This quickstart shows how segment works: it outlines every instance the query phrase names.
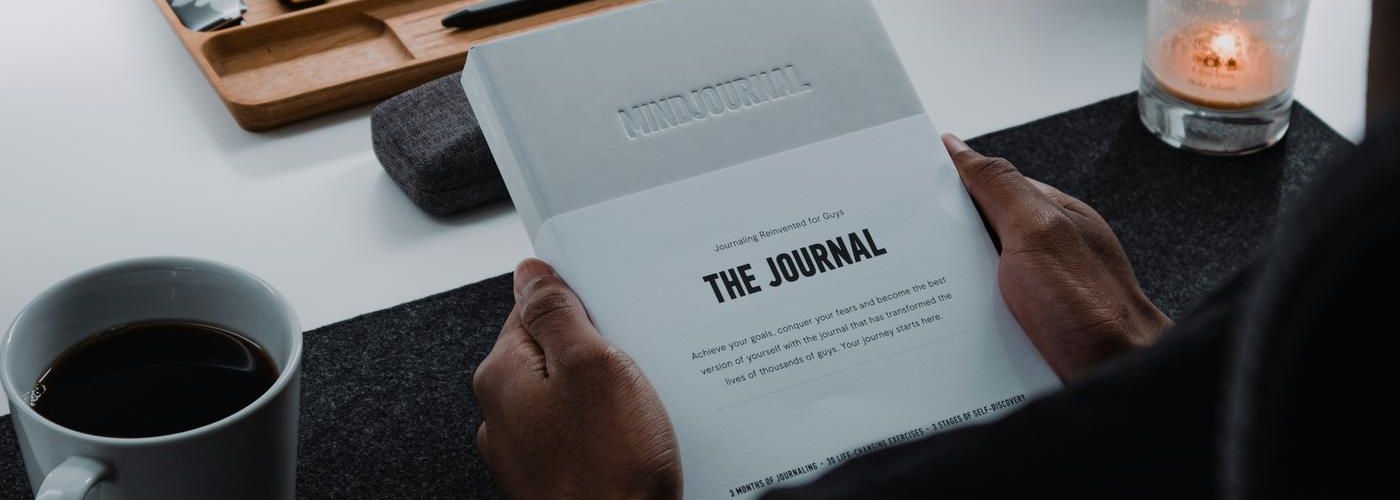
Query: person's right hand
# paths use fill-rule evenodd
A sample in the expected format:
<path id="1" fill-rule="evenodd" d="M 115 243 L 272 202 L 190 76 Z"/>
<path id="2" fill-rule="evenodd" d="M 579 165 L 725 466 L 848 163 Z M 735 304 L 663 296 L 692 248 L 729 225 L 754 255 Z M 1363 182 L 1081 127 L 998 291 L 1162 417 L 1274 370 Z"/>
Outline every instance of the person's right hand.
<path id="1" fill-rule="evenodd" d="M 1113 356 L 1151 344 L 1172 322 L 1143 294 L 1123 248 L 1105 220 L 1093 208 L 1055 188 L 1026 177 L 1005 159 L 984 157 L 950 134 L 942 137 L 966 187 L 1003 245 L 998 272 L 999 287 L 1012 313 L 1054 371 L 1065 381 L 1075 380 Z"/>

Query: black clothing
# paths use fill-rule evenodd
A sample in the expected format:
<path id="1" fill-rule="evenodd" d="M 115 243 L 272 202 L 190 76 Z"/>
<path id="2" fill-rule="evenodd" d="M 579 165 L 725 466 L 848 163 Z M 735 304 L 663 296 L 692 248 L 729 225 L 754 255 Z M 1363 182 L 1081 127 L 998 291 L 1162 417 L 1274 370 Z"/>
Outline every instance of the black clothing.
<path id="1" fill-rule="evenodd" d="M 1398 328 L 1390 320 L 1400 276 L 1394 256 L 1400 247 L 1400 131 L 1393 122 L 1378 128 L 1349 161 L 1332 167 L 1279 233 L 1271 251 L 1202 302 L 1154 346 L 1110 362 L 1091 377 L 1029 403 L 1013 413 L 990 423 L 963 427 L 853 459 L 805 486 L 770 491 L 763 500 L 816 499 L 980 498 L 1349 498 L 1345 491 L 1378 486 L 1386 476 L 1365 470 L 1389 462 L 1389 412 L 1395 374 L 1384 372 Z"/>

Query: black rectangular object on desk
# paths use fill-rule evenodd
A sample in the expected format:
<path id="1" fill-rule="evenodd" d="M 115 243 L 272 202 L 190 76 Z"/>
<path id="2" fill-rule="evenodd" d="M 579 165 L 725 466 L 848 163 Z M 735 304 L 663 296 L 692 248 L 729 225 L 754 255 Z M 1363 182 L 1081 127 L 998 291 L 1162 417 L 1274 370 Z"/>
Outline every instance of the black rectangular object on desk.
<path id="1" fill-rule="evenodd" d="M 471 391 L 471 374 L 492 346 L 513 301 L 510 276 L 502 276 L 310 331 L 305 338 L 298 496 L 303 499 L 498 498 L 473 441 L 481 416 Z M 1200 156 L 1169 148 L 1148 133 L 1138 121 L 1134 93 L 977 138 L 970 143 L 985 154 L 1006 157 L 1028 175 L 1058 187 L 1099 210 L 1121 238 L 1146 293 L 1170 316 L 1179 317 L 1201 296 L 1252 259 L 1266 246 L 1280 215 L 1297 202 L 1305 184 L 1355 147 L 1300 105 L 1294 108 L 1292 129 L 1282 143 L 1262 153 L 1238 158 Z M 9 416 L 0 418 L 0 498 L 21 498 L 31 495 Z"/>
<path id="2" fill-rule="evenodd" d="M 450 14 L 441 21 L 443 27 L 461 29 L 476 29 L 552 9 L 580 3 L 586 0 L 500 0 L 494 4 L 486 5 L 474 3 Z"/>

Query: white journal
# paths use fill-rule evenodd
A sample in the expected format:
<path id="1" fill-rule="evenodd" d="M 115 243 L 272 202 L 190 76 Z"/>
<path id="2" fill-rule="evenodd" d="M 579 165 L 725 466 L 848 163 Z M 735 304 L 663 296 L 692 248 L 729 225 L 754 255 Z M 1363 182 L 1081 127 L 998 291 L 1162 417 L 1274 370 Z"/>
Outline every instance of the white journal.
<path id="1" fill-rule="evenodd" d="M 772 485 L 799 484 L 853 456 L 1002 413 L 1059 383 L 1006 308 L 996 285 L 997 252 L 868 0 L 659 0 L 479 45 L 470 54 L 461 80 L 535 249 L 578 292 L 601 332 L 635 359 L 656 388 L 678 432 L 688 499 L 750 498 Z"/>

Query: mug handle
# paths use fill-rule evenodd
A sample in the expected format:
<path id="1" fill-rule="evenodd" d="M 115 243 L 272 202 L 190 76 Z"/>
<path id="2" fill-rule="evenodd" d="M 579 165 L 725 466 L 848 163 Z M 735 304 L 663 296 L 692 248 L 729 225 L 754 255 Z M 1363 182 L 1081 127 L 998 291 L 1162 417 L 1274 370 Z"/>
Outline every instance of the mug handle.
<path id="1" fill-rule="evenodd" d="M 89 458 L 78 456 L 74 456 L 67 459 L 47 475 L 35 496 L 35 500 L 82 500 L 86 497 L 90 490 L 107 477 L 108 473 L 108 468 L 105 464 Z"/>

